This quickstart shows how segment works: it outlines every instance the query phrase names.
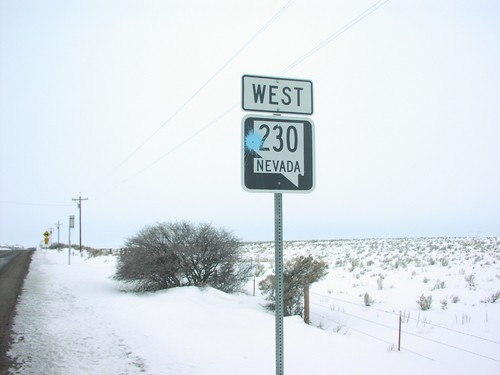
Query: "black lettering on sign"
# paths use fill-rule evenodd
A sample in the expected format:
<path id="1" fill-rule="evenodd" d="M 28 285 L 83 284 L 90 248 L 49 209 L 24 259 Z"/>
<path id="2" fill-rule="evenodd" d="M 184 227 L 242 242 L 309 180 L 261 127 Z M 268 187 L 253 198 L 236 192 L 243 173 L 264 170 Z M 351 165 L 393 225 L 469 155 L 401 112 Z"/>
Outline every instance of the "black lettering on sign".
<path id="1" fill-rule="evenodd" d="M 300 106 L 300 94 L 303 89 L 304 88 L 296 87 L 295 86 L 295 90 L 297 93 L 297 106 Z"/>
<path id="2" fill-rule="evenodd" d="M 302 172 L 299 161 L 282 160 L 262 159 L 256 159 L 255 172 L 260 173 L 297 173 L 301 174 Z"/>
<path id="3" fill-rule="evenodd" d="M 263 103 L 265 95 L 266 90 L 266 86 L 265 85 L 261 86 L 262 85 L 257 85 L 253 84 L 252 87 L 253 87 L 254 101 L 256 103 L 258 102 Z"/>
<path id="4" fill-rule="evenodd" d="M 270 130 L 269 126 L 265 124 L 263 124 L 259 127 L 259 131 L 260 130 L 264 129 L 265 133 L 262 139 L 261 145 L 259 149 L 261 151 L 269 151 L 269 149 L 268 147 L 264 147 L 264 145 L 268 136 L 269 136 Z"/>
<path id="5" fill-rule="evenodd" d="M 293 126 L 288 126 L 286 130 L 286 139 L 284 139 L 284 131 L 282 125 L 276 124 L 272 129 L 273 133 L 271 139 L 276 139 L 278 143 L 277 145 L 273 145 L 272 147 L 275 152 L 281 152 L 286 144 L 288 152 L 296 152 L 298 147 L 298 141 L 299 143 L 297 127 Z M 269 147 L 266 146 L 266 142 L 271 134 L 271 130 L 268 124 L 262 124 L 259 126 L 259 130 L 263 130 L 262 140 L 259 149 L 261 151 L 270 151 Z"/>
<path id="6" fill-rule="evenodd" d="M 298 144 L 298 135 L 296 127 L 290 125 L 287 129 L 287 147 L 290 152 L 294 152 L 297 150 Z M 293 145 L 292 147 L 292 142 L 291 137 L 292 139 L 292 132 L 293 134 Z"/>
<path id="7" fill-rule="evenodd" d="M 293 104 L 297 106 L 301 106 L 301 93 L 303 89 L 302 87 L 295 87 L 283 86 L 279 91 L 279 86 L 273 85 L 268 86 L 259 84 L 252 84 L 253 99 L 255 103 L 264 104 L 262 103 L 267 102 L 271 105 L 279 105 L 280 103 L 287 106 Z"/>
<path id="8" fill-rule="evenodd" d="M 274 146 L 273 145 L 273 149 L 277 152 L 280 152 L 283 148 L 283 128 L 279 125 L 275 125 L 273 128 L 273 130 L 278 130 L 278 134 L 276 136 L 277 141 L 278 139 L 279 145 L 278 147 Z"/>
<path id="9" fill-rule="evenodd" d="M 284 99 L 281 100 L 282 104 L 287 105 L 289 105 L 291 102 L 291 98 L 289 92 L 290 94 L 291 88 L 289 87 L 284 87 L 283 90 L 283 95 L 288 99 L 284 100 Z"/>
<path id="10" fill-rule="evenodd" d="M 278 103 L 278 102 L 273 100 L 273 99 L 276 95 L 276 94 L 275 90 L 278 89 L 278 86 L 271 85 L 269 88 L 269 94 L 270 92 L 269 99 L 269 104 L 277 105 Z"/>

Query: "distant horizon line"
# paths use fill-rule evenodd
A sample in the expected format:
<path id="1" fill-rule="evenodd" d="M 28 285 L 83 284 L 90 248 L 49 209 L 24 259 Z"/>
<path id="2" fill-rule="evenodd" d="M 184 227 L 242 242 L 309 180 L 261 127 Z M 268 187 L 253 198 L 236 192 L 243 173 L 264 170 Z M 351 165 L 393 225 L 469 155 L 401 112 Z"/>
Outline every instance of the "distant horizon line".
<path id="1" fill-rule="evenodd" d="M 493 239 L 498 240 L 499 235 L 485 235 L 483 236 L 478 235 L 474 236 L 414 236 L 392 237 L 376 237 L 354 238 L 323 239 L 316 240 L 312 239 L 304 240 L 284 240 L 283 243 L 313 242 L 329 242 L 352 241 L 386 240 L 405 240 L 412 239 L 416 240 L 441 239 Z M 0 250 L 21 250 L 38 249 L 40 244 L 32 246 L 26 246 L 18 244 L 13 245 L 5 243 L 0 243 Z M 250 244 L 254 243 L 258 244 L 267 243 L 274 243 L 274 240 L 241 240 L 241 244 Z M 107 249 L 122 249 L 126 246 L 114 247 L 95 247 L 82 244 L 82 247 L 98 250 Z M 61 242 L 63 246 L 68 244 Z M 57 242 L 53 242 L 53 244 L 57 244 Z"/>
<path id="2" fill-rule="evenodd" d="M 415 239 L 479 239 L 494 238 L 496 239 L 500 236 L 496 235 L 478 235 L 470 236 L 464 235 L 462 236 L 455 235 L 451 236 L 412 236 L 390 237 L 371 237 L 349 238 L 327 239 L 313 240 L 315 239 L 301 240 L 285 240 L 282 242 L 323 242 L 346 241 L 354 241 L 377 240 L 392 240 Z M 248 241 L 240 241 L 246 243 L 267 243 L 276 242 L 273 240 L 253 240 Z"/>

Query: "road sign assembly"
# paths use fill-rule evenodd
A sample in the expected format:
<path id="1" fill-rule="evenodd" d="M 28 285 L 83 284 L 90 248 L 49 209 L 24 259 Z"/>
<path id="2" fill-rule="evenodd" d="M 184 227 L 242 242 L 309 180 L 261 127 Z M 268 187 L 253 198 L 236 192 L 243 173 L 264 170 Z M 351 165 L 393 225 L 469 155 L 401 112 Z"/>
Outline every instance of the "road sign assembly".
<path id="1" fill-rule="evenodd" d="M 242 184 L 245 190 L 252 192 L 274 192 L 275 250 L 275 319 L 276 375 L 284 375 L 284 343 L 283 336 L 284 326 L 283 322 L 284 308 L 283 219 L 282 192 L 311 192 L 315 187 L 314 136 L 314 125 L 311 119 L 298 117 L 282 117 L 281 113 L 310 115 L 313 113 L 312 82 L 307 80 L 245 75 L 242 78 L 242 108 L 247 111 L 274 112 L 274 116 L 247 115 L 242 120 Z"/>

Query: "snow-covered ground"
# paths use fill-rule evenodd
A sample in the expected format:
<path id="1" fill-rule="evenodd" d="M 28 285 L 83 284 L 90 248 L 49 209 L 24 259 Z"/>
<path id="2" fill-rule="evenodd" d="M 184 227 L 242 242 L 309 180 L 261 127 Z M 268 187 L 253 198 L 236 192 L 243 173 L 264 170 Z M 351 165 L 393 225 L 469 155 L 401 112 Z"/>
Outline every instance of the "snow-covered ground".
<path id="1" fill-rule="evenodd" d="M 304 253 L 324 259 L 331 265 L 328 277 L 311 287 L 311 326 L 305 325 L 299 317 L 285 318 L 285 374 L 410 374 L 500 374 L 500 299 L 495 303 L 488 302 L 500 289 L 500 246 L 497 238 L 477 239 L 426 239 L 327 241 L 286 243 L 285 260 Z M 35 252 L 18 306 L 10 355 L 18 360 L 18 367 L 12 374 L 260 374 L 275 374 L 274 316 L 262 308 L 263 300 L 259 293 L 252 297 L 253 280 L 249 280 L 247 294 L 229 295 L 213 289 L 183 288 L 139 295 L 124 291 L 122 286 L 111 278 L 114 272 L 116 259 L 113 255 L 90 257 L 88 253 L 73 255 L 69 266 L 67 250 L 39 250 Z M 273 270 L 273 243 L 246 244 L 249 260 L 266 266 L 266 272 Z M 422 294 L 433 298 L 431 308 L 423 312 L 416 302 Z M 402 317 L 401 351 L 397 351 L 399 315 L 401 311 Z M 370 306 L 364 304 L 366 292 L 369 296 Z"/>

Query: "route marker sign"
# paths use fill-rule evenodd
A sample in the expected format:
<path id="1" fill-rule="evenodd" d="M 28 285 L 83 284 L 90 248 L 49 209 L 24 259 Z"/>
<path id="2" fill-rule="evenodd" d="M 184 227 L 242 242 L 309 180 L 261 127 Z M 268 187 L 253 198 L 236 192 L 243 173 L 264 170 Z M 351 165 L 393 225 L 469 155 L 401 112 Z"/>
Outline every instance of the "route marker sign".
<path id="1" fill-rule="evenodd" d="M 311 192 L 315 187 L 314 168 L 314 124 L 309 118 L 246 115 L 242 120 L 242 184 L 244 189 L 252 192 L 294 192 L 302 193 Z"/>
<path id="2" fill-rule="evenodd" d="M 250 111 L 312 115 L 313 111 L 312 81 L 286 78 L 243 75 L 242 80 L 242 106 L 243 110 Z"/>

